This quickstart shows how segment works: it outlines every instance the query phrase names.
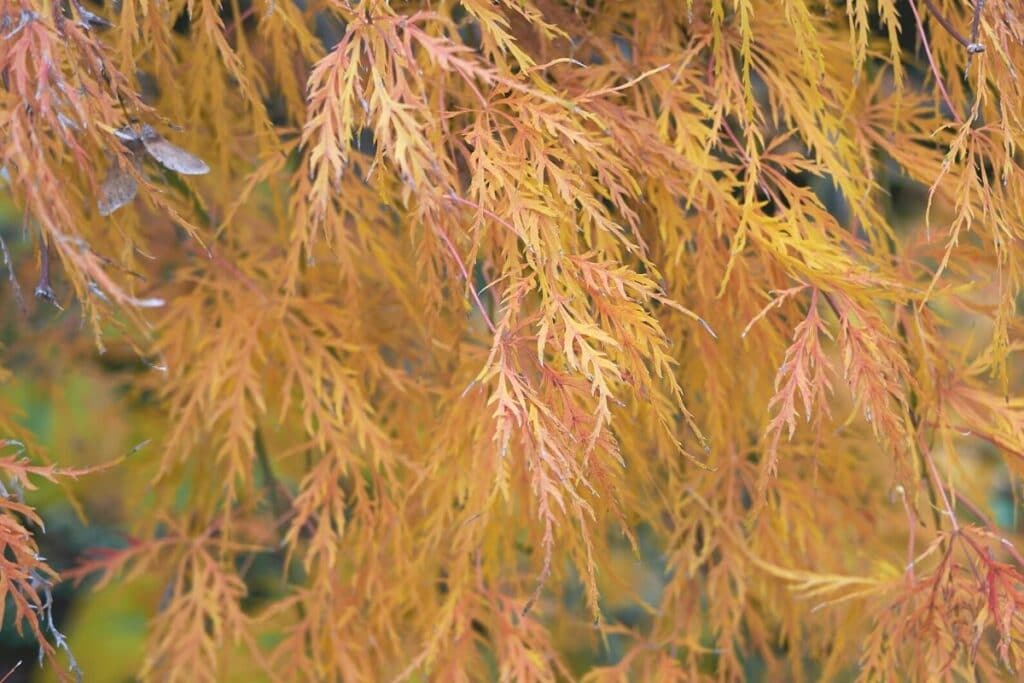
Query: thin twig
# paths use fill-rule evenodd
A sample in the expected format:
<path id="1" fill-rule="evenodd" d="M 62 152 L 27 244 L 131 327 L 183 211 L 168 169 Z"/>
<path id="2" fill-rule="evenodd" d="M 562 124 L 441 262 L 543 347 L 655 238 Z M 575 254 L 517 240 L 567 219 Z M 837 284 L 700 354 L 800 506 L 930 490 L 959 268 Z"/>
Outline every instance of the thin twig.
<path id="1" fill-rule="evenodd" d="M 975 0 L 974 5 L 971 34 L 970 39 L 965 38 L 939 10 L 933 3 L 933 0 L 924 0 L 926 5 L 939 23 L 950 35 L 966 49 L 967 53 L 965 72 L 965 79 L 974 55 L 984 52 L 985 48 L 978 40 L 980 29 L 980 17 L 984 4 L 984 0 Z"/>
<path id="2" fill-rule="evenodd" d="M 0 679 L 0 683 L 5 683 L 10 677 L 22 664 L 22 660 L 20 660 Z"/>
<path id="3" fill-rule="evenodd" d="M 496 328 L 489 316 L 474 286 L 466 267 L 461 258 L 447 234 L 442 230 L 438 229 L 437 232 L 445 244 L 456 263 L 464 280 L 465 280 L 476 305 L 482 316 L 488 328 L 493 335 L 496 331 Z"/>
<path id="4" fill-rule="evenodd" d="M 13 261 L 8 250 L 6 243 L 0 234 L 0 250 L 2 252 L 4 263 L 8 270 L 9 276 L 9 280 L 11 284 L 15 299 L 22 314 L 26 315 L 26 307 L 20 286 L 15 273 Z"/>
<path id="5" fill-rule="evenodd" d="M 899 493 L 900 497 L 907 516 L 908 524 L 908 540 L 907 545 L 908 561 L 905 570 L 912 584 L 916 582 L 914 571 L 915 558 L 916 554 L 916 534 L 917 518 L 911 506 L 904 489 L 900 486 Z"/>
<path id="6" fill-rule="evenodd" d="M 973 55 L 984 51 L 984 46 L 978 42 L 980 27 L 980 19 L 985 0 L 974 0 L 974 12 L 972 21 L 971 42 L 967 47 L 968 56 L 966 61 L 965 76 L 966 78 L 966 72 L 970 65 Z"/>
<path id="7" fill-rule="evenodd" d="M 952 527 L 952 539 L 947 550 L 947 555 L 951 555 L 953 551 L 953 541 L 958 540 L 971 541 L 963 533 L 956 516 L 951 499 L 955 501 L 955 493 L 951 485 L 948 492 L 953 496 L 947 496 L 947 490 L 943 483 L 933 458 L 927 447 L 920 450 L 927 467 L 929 476 L 934 490 L 938 492 Z M 982 579 L 974 562 L 966 563 L 980 584 Z"/>
<path id="8" fill-rule="evenodd" d="M 239 15 L 237 19 L 232 19 L 231 23 L 229 23 L 224 32 L 225 39 L 230 39 L 237 26 L 242 24 L 253 14 L 257 6 L 255 3 Z"/>
<path id="9" fill-rule="evenodd" d="M 974 502 L 967 498 L 962 494 L 951 488 L 949 492 L 954 500 L 965 508 L 989 529 L 997 532 L 998 528 L 995 524 Z"/>
<path id="10" fill-rule="evenodd" d="M 950 492 L 955 500 L 962 505 L 984 524 L 983 525 L 993 534 L 999 534 L 1000 530 L 996 523 L 985 514 L 977 504 L 963 496 L 963 494 L 951 489 Z M 1012 543 L 1007 538 L 1001 538 L 1001 543 L 1014 559 L 1020 567 L 1024 568 L 1024 558 Z"/>
<path id="11" fill-rule="evenodd" d="M 970 52 L 971 45 L 975 43 L 975 39 L 969 40 L 959 33 L 949 20 L 944 16 L 932 0 L 924 0 L 927 7 L 939 24 L 958 42 Z M 980 3 L 976 3 L 975 8 L 977 14 L 979 11 Z"/>
<path id="12" fill-rule="evenodd" d="M 980 17 L 986 0 L 975 0 L 974 5 L 974 12 L 972 22 L 972 29 L 970 41 L 972 45 L 977 46 L 981 51 L 985 48 L 977 43 L 978 41 L 980 29 Z M 970 46 L 968 46 L 968 50 L 970 51 Z"/>
<path id="13" fill-rule="evenodd" d="M 954 534 L 958 534 L 960 529 L 955 512 L 952 505 L 933 458 L 927 449 L 920 449 L 928 470 L 929 477 L 935 490 L 939 494 L 946 512 L 951 522 Z"/>
<path id="14" fill-rule="evenodd" d="M 276 518 L 281 519 L 286 511 L 281 508 L 279 494 L 280 483 L 273 470 L 269 457 L 261 432 L 259 428 L 255 428 L 253 437 L 254 447 L 261 470 L 265 481 L 265 485 L 269 492 L 271 508 Z"/>
<path id="15" fill-rule="evenodd" d="M 923 24 L 915 3 L 913 0 L 908 3 L 913 14 L 920 38 L 937 85 L 946 104 L 955 120 L 959 123 L 960 119 L 959 115 L 944 85 L 940 72 L 932 54 L 929 42 L 925 33 Z"/>
<path id="16" fill-rule="evenodd" d="M 505 219 L 483 206 L 477 203 L 464 198 L 454 193 L 449 193 L 444 196 L 446 200 L 458 203 L 475 209 L 481 212 L 488 217 L 497 222 L 518 236 L 519 231 Z"/>

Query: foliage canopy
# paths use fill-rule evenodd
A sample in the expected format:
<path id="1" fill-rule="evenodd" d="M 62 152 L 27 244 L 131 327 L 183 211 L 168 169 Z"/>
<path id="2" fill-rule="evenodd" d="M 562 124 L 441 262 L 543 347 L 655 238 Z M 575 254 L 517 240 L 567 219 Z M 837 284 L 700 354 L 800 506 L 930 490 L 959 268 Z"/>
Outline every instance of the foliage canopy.
<path id="1" fill-rule="evenodd" d="M 1024 280 L 1024 19 L 1012 1 L 784 0 L 429 0 L 128 0 L 86 7 L 77 0 L 0 0 L 0 183 L 23 223 L 3 233 L 5 384 L 57 386 L 69 372 L 90 377 L 85 440 L 37 438 L 11 390 L 1 394 L 0 596 L 58 669 L 79 670 L 47 607 L 56 581 L 156 582 L 139 676 L 143 681 L 305 680 L 743 680 L 756 658 L 770 679 L 1011 680 L 1024 668 L 1024 568 L 1010 523 L 993 521 L 988 499 L 994 476 L 1014 487 L 1024 468 L 1021 322 L 1016 316 Z M 56 572 L 39 554 L 43 520 L 20 493 L 41 480 L 57 481 L 82 514 L 120 528 L 119 540 Z M 17 283 L 39 274 L 33 307 Z M 69 407 L 54 432 L 72 431 Z"/>

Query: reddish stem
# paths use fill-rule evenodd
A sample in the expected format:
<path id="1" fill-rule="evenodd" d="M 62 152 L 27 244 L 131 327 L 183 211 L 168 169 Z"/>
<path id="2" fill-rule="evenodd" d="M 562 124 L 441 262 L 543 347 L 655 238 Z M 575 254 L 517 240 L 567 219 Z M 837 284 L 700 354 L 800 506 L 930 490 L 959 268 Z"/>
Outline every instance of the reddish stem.
<path id="1" fill-rule="evenodd" d="M 507 221 L 492 211 L 475 202 L 468 200 L 453 193 L 449 193 L 445 195 L 445 199 L 470 207 L 482 212 L 486 216 L 497 222 L 509 230 L 518 235 L 517 229 Z"/>
<path id="2" fill-rule="evenodd" d="M 466 282 L 475 303 L 491 333 L 494 334 L 497 329 L 491 320 L 474 286 L 464 263 L 447 234 L 438 228 L 437 233 L 445 243 L 449 251 L 461 272 L 463 278 Z"/>
<path id="3" fill-rule="evenodd" d="M 256 6 L 254 3 L 229 24 L 224 31 L 224 37 L 229 40 L 237 25 L 241 24 L 255 12 Z"/>
<path id="4" fill-rule="evenodd" d="M 960 118 L 945 87 L 940 73 L 932 54 L 928 40 L 924 30 L 923 24 L 915 3 L 913 0 L 908 3 L 914 16 L 919 35 L 931 69 L 935 78 L 938 87 L 945 102 L 956 122 L 960 123 Z"/>

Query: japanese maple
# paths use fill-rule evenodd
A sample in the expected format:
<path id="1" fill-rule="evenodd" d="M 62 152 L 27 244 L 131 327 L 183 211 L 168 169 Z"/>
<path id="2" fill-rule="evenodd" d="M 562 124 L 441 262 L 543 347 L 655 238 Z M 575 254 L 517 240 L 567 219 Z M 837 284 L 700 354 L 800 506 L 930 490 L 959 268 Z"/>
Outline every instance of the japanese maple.
<path id="1" fill-rule="evenodd" d="M 46 447 L 28 429 L 12 392 L 0 394 L 0 595 L 55 669 L 90 676 L 48 611 L 49 593 L 61 578 L 99 588 L 152 578 L 163 588 L 147 609 L 147 648 L 136 675 L 143 681 L 745 680 L 755 659 L 769 680 L 1017 680 L 1024 662 L 1024 568 L 1012 522 L 996 524 L 988 499 L 993 477 L 1014 487 L 1024 468 L 1024 375 L 1020 367 L 1024 237 L 1024 15 L 1010 0 L 845 1 L 379 0 L 118 0 L 0 0 L 0 182 L 22 225 L 3 233 L 4 382 L 60 385 L 66 373 L 86 373 L 96 393 L 72 410 L 87 412 L 86 439 Z M 21 491 L 40 479 L 61 481 L 82 514 L 116 519 L 123 542 L 93 549 L 60 574 L 39 553 L 44 520 Z"/>

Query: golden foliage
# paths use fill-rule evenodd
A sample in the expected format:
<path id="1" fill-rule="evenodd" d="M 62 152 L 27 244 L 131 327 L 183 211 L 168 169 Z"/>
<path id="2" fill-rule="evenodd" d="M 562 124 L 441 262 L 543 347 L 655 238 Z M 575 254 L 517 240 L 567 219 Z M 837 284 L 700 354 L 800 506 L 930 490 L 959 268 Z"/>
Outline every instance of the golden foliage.
<path id="1" fill-rule="evenodd" d="M 167 585 L 150 623 L 142 681 L 220 680 L 253 666 L 268 680 L 742 680 L 755 658 L 771 680 L 830 680 L 855 670 L 862 681 L 1014 678 L 1024 665 L 1024 567 L 1012 541 L 974 501 L 986 488 L 972 472 L 997 465 L 1015 484 L 1024 458 L 1020 302 L 1024 278 L 1024 80 L 1024 19 L 1010 0 L 827 3 L 814 1 L 350 0 L 131 0 L 88 9 L 78 1 L 0 0 L 0 183 L 25 219 L 21 239 L 39 245 L 39 304 L 64 306 L 59 319 L 92 327 L 92 347 L 66 325 L 29 325 L 17 278 L 36 261 L 3 251 L 13 297 L 11 355 L 60 344 L 65 364 L 95 362 L 95 347 L 125 361 L 99 381 L 129 388 L 119 407 L 154 443 L 88 478 L 117 477 L 126 545 L 87 557 L 64 578 L 127 581 L 146 573 Z M 1 593 L 52 660 L 67 643 L 46 618 L 44 593 L 57 576 L 36 551 L 42 518 L 9 490 L 0 490 Z M 97 461 L 54 451 L 71 470 L 4 456 L 0 468 L 8 482 L 82 474 Z M 17 421 L 0 412 L 0 446 L 29 441 Z M 658 589 L 638 589 L 635 563 L 648 562 Z M 270 562 L 277 578 L 255 590 L 253 565 Z M 897 214 L 915 191 L 923 223 Z M 628 623 L 614 607 L 624 600 L 644 615 Z"/>

